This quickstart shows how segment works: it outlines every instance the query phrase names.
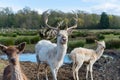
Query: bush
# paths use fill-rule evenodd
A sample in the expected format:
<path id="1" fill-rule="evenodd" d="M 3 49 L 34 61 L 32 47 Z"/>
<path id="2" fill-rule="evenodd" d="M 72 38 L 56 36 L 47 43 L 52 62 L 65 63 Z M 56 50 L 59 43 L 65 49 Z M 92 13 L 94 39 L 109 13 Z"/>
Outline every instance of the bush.
<path id="1" fill-rule="evenodd" d="M 20 37 L 15 40 L 15 45 L 19 44 L 23 42 L 27 42 L 25 43 L 30 44 L 30 40 L 29 37 Z"/>
<path id="2" fill-rule="evenodd" d="M 7 45 L 5 46 L 14 45 L 14 39 L 10 38 L 3 38 L 1 39 L 0 40 L 0 44 Z"/>
<path id="3" fill-rule="evenodd" d="M 72 38 L 81 37 L 86 37 L 88 34 L 85 32 L 76 31 L 72 33 L 71 36 Z"/>
<path id="4" fill-rule="evenodd" d="M 85 43 L 84 41 L 69 41 L 68 44 L 68 51 L 70 51 L 75 48 L 78 47 L 82 47 L 86 44 Z"/>
<path id="5" fill-rule="evenodd" d="M 120 48 L 120 40 L 110 40 L 106 42 L 106 48 L 109 49 L 116 48 Z"/>
<path id="6" fill-rule="evenodd" d="M 37 31 L 17 31 L 15 32 L 16 34 L 22 36 L 20 35 L 29 36 L 33 36 L 38 34 Z"/>
<path id="7" fill-rule="evenodd" d="M 110 34 L 114 34 L 114 31 L 102 31 L 104 32 L 99 32 L 100 34 L 109 35 Z"/>
<path id="8" fill-rule="evenodd" d="M 31 44 L 36 44 L 40 39 L 40 37 L 39 36 L 34 36 L 36 37 L 32 37 L 30 40 Z"/>
<path id="9" fill-rule="evenodd" d="M 98 33 L 97 38 L 101 40 L 105 39 L 105 36 L 103 34 L 99 34 Z"/>
<path id="10" fill-rule="evenodd" d="M 120 32 L 115 32 L 112 34 L 116 35 L 120 35 Z"/>
<path id="11" fill-rule="evenodd" d="M 90 44 L 95 42 L 95 41 L 97 38 L 93 36 L 89 37 L 86 38 L 86 43 Z"/>
<path id="12" fill-rule="evenodd" d="M 38 42 L 39 40 L 39 36 L 34 36 L 32 37 L 20 37 L 15 40 L 15 43 L 16 45 L 21 43 L 22 42 L 26 42 L 28 44 L 34 44 Z"/>
<path id="13" fill-rule="evenodd" d="M 15 33 L 2 33 L 1 35 L 5 37 L 17 37 L 17 34 Z"/>

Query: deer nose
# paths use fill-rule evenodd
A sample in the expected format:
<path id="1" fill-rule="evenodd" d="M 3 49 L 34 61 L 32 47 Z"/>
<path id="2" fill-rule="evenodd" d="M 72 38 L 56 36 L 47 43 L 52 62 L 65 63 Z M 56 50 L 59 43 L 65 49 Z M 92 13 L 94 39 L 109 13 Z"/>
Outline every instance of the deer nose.
<path id="1" fill-rule="evenodd" d="M 67 41 L 67 39 L 65 38 L 61 38 L 64 40 L 62 41 Z"/>
<path id="2" fill-rule="evenodd" d="M 14 63 L 15 63 L 15 58 L 11 58 L 11 62 Z"/>

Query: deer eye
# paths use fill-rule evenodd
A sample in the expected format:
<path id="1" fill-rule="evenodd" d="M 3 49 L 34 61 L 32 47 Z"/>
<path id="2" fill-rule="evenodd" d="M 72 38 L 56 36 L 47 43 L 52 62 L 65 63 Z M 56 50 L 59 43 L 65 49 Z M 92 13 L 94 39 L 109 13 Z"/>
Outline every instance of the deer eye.
<path id="1" fill-rule="evenodd" d="M 61 36 L 59 33 L 58 36 Z"/>
<path id="2" fill-rule="evenodd" d="M 101 46 L 103 44 L 98 44 Z"/>

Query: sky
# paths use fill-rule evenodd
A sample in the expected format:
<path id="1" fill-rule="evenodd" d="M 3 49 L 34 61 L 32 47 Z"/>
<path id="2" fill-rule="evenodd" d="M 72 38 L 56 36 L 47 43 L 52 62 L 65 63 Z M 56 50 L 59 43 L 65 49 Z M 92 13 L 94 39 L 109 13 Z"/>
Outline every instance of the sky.
<path id="1" fill-rule="evenodd" d="M 25 7 L 29 7 L 32 9 L 30 10 L 35 10 L 39 12 L 40 14 L 45 11 L 49 9 L 58 10 L 60 10 L 64 12 L 72 12 L 72 10 L 79 10 L 84 11 L 90 13 L 94 13 L 101 14 L 102 12 L 106 12 L 108 14 L 119 15 L 120 17 L 120 0 L 0 0 L 0 8 L 8 7 L 12 8 L 13 11 L 16 12 L 19 10 L 24 8 Z"/>

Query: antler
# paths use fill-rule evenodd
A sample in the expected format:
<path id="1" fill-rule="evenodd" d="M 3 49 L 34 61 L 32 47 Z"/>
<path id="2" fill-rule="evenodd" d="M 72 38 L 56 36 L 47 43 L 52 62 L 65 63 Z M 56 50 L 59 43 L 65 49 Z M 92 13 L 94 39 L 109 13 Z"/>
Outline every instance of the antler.
<path id="1" fill-rule="evenodd" d="M 74 17 L 75 23 L 76 24 L 70 27 L 66 29 L 68 30 L 71 29 L 78 27 L 77 26 L 78 17 L 77 12 L 76 14 L 73 10 L 73 14 L 74 12 L 76 17 Z"/>
<path id="2" fill-rule="evenodd" d="M 51 15 L 46 13 L 50 10 L 48 10 L 44 12 L 43 15 L 44 21 L 46 26 L 49 28 L 56 30 L 58 30 L 58 28 L 53 27 L 47 24 L 48 22 L 48 16 Z"/>
<path id="3" fill-rule="evenodd" d="M 64 20 L 61 21 L 57 23 L 57 28 L 58 28 L 63 24 Z"/>

